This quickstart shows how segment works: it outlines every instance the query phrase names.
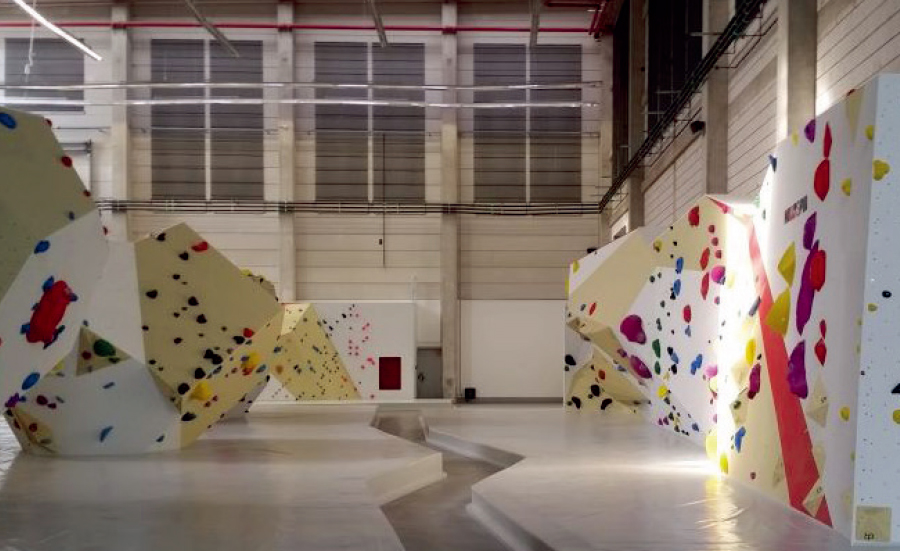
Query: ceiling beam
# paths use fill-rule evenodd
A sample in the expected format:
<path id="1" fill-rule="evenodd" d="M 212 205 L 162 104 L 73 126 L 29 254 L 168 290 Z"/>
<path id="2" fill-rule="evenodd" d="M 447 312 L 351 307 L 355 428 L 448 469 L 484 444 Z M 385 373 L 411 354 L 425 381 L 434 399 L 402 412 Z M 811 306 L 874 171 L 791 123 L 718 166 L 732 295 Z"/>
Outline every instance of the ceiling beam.
<path id="1" fill-rule="evenodd" d="M 530 0 L 530 38 L 529 42 L 531 47 L 537 46 L 540 24 L 540 13 L 542 4 L 541 0 Z"/>
<path id="2" fill-rule="evenodd" d="M 224 48 L 235 58 L 239 58 L 240 54 L 234 46 L 222 32 L 208 19 L 202 14 L 192 0 L 183 0 L 195 18 L 217 41 Z"/>
<path id="3" fill-rule="evenodd" d="M 367 5 L 371 14 L 378 34 L 380 44 L 383 48 L 389 45 L 384 25 L 379 11 L 376 4 L 376 0 L 366 0 Z"/>

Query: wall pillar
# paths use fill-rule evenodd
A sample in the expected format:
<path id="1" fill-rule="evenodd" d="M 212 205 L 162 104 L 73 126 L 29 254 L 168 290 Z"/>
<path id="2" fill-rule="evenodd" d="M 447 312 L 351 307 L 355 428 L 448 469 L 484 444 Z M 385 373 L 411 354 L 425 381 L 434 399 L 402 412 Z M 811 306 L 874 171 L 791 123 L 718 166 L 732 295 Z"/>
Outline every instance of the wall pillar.
<path id="1" fill-rule="evenodd" d="M 460 397 L 460 314 L 459 291 L 459 233 L 460 225 L 459 214 L 443 213 L 441 217 L 441 267 L 440 280 L 441 334 L 443 373 L 443 394 L 446 399 Z M 446 203 L 455 203 L 459 201 L 459 139 L 457 113 L 455 109 L 443 109 L 441 129 L 441 200 Z M 449 32 L 442 35 L 443 83 L 454 86 L 457 81 L 457 35 Z M 457 6 L 455 1 L 449 0 L 442 5 L 442 27 L 455 27 L 457 23 Z M 447 102 L 456 102 L 456 91 L 452 89 L 446 92 Z"/>
<path id="2" fill-rule="evenodd" d="M 286 103 L 277 105 L 278 112 L 277 121 L 279 176 L 279 199 L 283 201 L 293 201 L 295 197 L 295 116 L 293 104 Z M 296 292 L 297 286 L 296 268 L 295 215 L 289 212 L 280 212 L 279 216 L 279 255 L 278 259 L 280 288 L 279 297 L 283 302 L 291 302 L 297 300 Z M 295 52 L 294 32 L 288 28 L 283 28 L 278 31 L 277 44 L 278 66 L 277 73 L 279 82 L 294 82 Z M 289 25 L 294 23 L 294 2 L 279 2 L 277 9 L 277 20 L 280 25 Z M 293 88 L 284 88 L 277 91 L 282 99 L 291 99 L 294 93 Z"/>
<path id="3" fill-rule="evenodd" d="M 639 149 L 647 134 L 647 120 L 646 113 L 648 106 L 646 94 L 647 24 L 647 0 L 631 0 L 629 4 L 629 41 L 629 122 L 628 126 L 629 140 L 629 159 Z M 631 231 L 644 225 L 644 194 L 642 190 L 644 177 L 643 168 L 637 168 L 626 181 L 628 192 L 628 230 Z"/>
<path id="4" fill-rule="evenodd" d="M 702 89 L 703 115 L 705 119 L 705 171 L 706 177 L 705 192 L 709 194 L 724 194 L 728 192 L 727 172 L 728 162 L 728 89 L 729 83 L 728 68 L 717 68 L 712 71 Z M 723 30 L 729 23 L 731 0 L 705 0 L 703 8 L 703 49 L 704 55 L 718 38 L 717 34 Z"/>
<path id="5" fill-rule="evenodd" d="M 109 143 L 111 158 L 110 174 L 111 188 L 103 191 L 115 199 L 131 199 L 130 161 L 131 151 L 131 132 L 128 107 L 124 105 L 112 105 L 111 110 L 111 121 L 109 137 Z M 112 82 L 124 84 L 129 81 L 131 62 L 131 47 L 128 28 L 115 24 L 127 22 L 129 18 L 129 7 L 127 1 L 113 3 L 111 10 L 111 19 L 113 23 L 111 34 L 110 69 Z M 121 240 L 127 240 L 131 238 L 129 226 L 129 216 L 127 212 L 104 213 L 104 223 L 108 230 L 110 237 Z M 127 99 L 127 90 L 114 88 L 111 92 L 113 102 L 122 102 Z"/>
<path id="6" fill-rule="evenodd" d="M 777 53 L 777 140 L 785 139 L 793 132 L 799 132 L 815 115 L 817 56 L 817 0 L 778 0 Z"/>

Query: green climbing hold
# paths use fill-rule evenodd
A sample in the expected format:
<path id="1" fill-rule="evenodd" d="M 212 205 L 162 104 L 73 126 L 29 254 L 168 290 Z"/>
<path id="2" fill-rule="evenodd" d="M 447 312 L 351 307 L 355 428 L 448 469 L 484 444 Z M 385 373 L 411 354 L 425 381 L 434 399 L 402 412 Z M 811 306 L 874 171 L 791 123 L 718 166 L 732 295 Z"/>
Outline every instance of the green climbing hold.
<path id="1" fill-rule="evenodd" d="M 115 347 L 109 342 L 103 339 L 99 339 L 94 342 L 93 347 L 93 351 L 97 356 L 104 357 L 108 357 L 113 356 L 116 352 Z"/>
<path id="2" fill-rule="evenodd" d="M 657 339 L 652 342 L 652 348 L 656 357 L 659 358 L 661 353 L 660 343 L 658 339 Z"/>

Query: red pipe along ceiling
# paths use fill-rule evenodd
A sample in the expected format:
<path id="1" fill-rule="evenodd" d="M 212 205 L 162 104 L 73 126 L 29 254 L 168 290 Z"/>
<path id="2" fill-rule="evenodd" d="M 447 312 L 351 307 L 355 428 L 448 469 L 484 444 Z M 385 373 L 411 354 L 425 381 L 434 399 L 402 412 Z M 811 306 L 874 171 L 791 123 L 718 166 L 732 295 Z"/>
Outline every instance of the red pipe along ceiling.
<path id="1" fill-rule="evenodd" d="M 377 30 L 374 25 L 283 24 L 273 23 L 245 23 L 216 23 L 216 27 L 222 29 L 286 30 L 323 30 L 338 31 L 343 30 L 356 31 Z M 199 23 L 191 21 L 132 21 L 122 22 L 100 21 L 55 22 L 58 27 L 81 28 L 203 28 Z M 447 34 L 462 32 L 491 32 L 530 33 L 530 27 L 484 26 L 427 26 L 405 25 L 384 25 L 385 30 L 400 32 L 439 32 Z M 588 33 L 591 28 L 579 27 L 541 27 L 538 32 L 545 33 Z M 32 21 L 0 21 L 0 28 L 27 28 L 32 26 Z"/>

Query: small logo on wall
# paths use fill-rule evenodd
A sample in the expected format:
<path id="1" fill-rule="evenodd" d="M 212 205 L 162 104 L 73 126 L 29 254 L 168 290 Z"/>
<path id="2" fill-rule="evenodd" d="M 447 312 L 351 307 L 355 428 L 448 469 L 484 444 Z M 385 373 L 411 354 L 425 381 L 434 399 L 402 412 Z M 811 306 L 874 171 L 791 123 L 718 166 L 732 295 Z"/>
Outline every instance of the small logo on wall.
<path id="1" fill-rule="evenodd" d="M 798 200 L 785 210 L 784 219 L 784 224 L 788 223 L 807 211 L 807 196 L 804 196 Z"/>

